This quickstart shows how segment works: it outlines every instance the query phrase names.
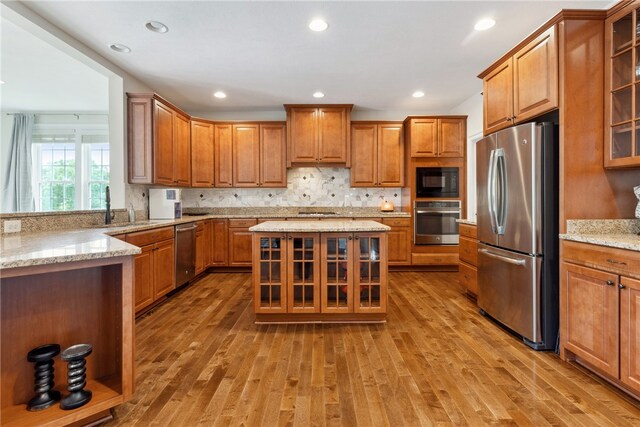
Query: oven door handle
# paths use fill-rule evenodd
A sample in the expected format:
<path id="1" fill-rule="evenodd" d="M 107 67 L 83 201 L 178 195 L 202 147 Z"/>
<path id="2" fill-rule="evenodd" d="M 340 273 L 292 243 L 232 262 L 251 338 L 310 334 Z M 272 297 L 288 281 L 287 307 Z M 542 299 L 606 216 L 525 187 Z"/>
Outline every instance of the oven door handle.
<path id="1" fill-rule="evenodd" d="M 460 210 L 416 210 L 415 213 L 418 214 L 424 214 L 437 213 L 435 214 L 442 213 L 460 213 Z"/>

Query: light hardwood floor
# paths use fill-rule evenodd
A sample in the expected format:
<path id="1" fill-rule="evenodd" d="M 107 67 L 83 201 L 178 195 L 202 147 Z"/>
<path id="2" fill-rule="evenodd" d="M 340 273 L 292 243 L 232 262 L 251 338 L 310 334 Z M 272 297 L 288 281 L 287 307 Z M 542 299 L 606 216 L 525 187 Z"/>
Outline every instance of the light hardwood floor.
<path id="1" fill-rule="evenodd" d="M 388 323 L 379 325 L 254 325 L 251 309 L 251 278 L 248 273 L 209 274 L 136 323 L 136 392 L 132 400 L 116 409 L 116 419 L 107 425 L 208 425 L 276 426 L 281 425 L 409 426 L 428 425 L 527 425 L 640 426 L 640 404 L 580 369 L 559 360 L 553 353 L 536 353 L 477 313 L 477 307 L 462 294 L 455 273 L 390 273 Z"/>

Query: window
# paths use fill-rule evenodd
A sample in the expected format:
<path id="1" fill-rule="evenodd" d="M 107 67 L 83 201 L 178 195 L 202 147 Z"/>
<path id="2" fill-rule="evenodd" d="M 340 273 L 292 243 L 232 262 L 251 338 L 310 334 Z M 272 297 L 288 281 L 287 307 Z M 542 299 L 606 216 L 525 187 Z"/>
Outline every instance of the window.
<path id="1" fill-rule="evenodd" d="M 105 209 L 105 187 L 109 185 L 110 171 L 108 132 L 105 128 L 94 128 L 78 127 L 71 129 L 60 129 L 40 127 L 35 130 L 32 138 L 33 184 L 36 211 L 55 211 L 101 209 Z"/>

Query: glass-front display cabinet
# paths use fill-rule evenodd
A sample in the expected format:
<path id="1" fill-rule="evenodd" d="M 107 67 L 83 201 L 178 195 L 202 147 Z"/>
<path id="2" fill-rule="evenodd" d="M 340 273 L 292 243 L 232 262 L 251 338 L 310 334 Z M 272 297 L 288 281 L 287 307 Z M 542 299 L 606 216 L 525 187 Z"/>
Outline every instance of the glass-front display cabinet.
<path id="1" fill-rule="evenodd" d="M 638 15 L 640 6 L 640 2 L 634 2 L 606 19 L 605 72 L 605 119 L 606 123 L 605 138 L 604 166 L 608 168 L 631 167 L 640 166 L 640 20 Z"/>
<path id="2" fill-rule="evenodd" d="M 286 236 L 282 235 L 266 234 L 256 234 L 253 241 L 254 243 L 253 253 L 255 269 L 253 273 L 254 287 L 254 309 L 256 313 L 287 313 L 287 308 L 285 259 L 286 261 L 286 247 L 285 242 Z"/>
<path id="3" fill-rule="evenodd" d="M 320 235 L 317 233 L 288 234 L 288 267 L 287 288 L 289 297 L 288 300 L 288 313 L 316 313 L 320 312 L 320 271 L 319 267 L 320 263 Z"/>
<path id="4" fill-rule="evenodd" d="M 386 275 L 387 270 L 386 261 L 386 257 L 382 257 L 382 254 L 386 253 L 386 234 L 377 233 L 359 234 L 355 235 L 355 245 L 357 249 L 357 253 L 355 270 L 354 295 L 354 312 L 374 312 L 381 313 L 386 312 L 386 285 L 387 280 Z"/>
<path id="5" fill-rule="evenodd" d="M 353 311 L 353 271 L 352 266 L 353 238 L 352 234 L 322 234 L 322 241 L 322 313 L 349 313 Z"/>

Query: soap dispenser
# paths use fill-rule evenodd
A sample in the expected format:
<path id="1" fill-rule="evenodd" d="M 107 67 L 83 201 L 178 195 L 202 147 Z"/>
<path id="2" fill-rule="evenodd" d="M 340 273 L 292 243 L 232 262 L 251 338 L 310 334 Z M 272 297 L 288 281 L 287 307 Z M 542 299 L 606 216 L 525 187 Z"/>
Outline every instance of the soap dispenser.
<path id="1" fill-rule="evenodd" d="M 128 209 L 128 219 L 130 223 L 136 222 L 135 221 L 135 211 L 131 202 L 130 205 Z"/>

